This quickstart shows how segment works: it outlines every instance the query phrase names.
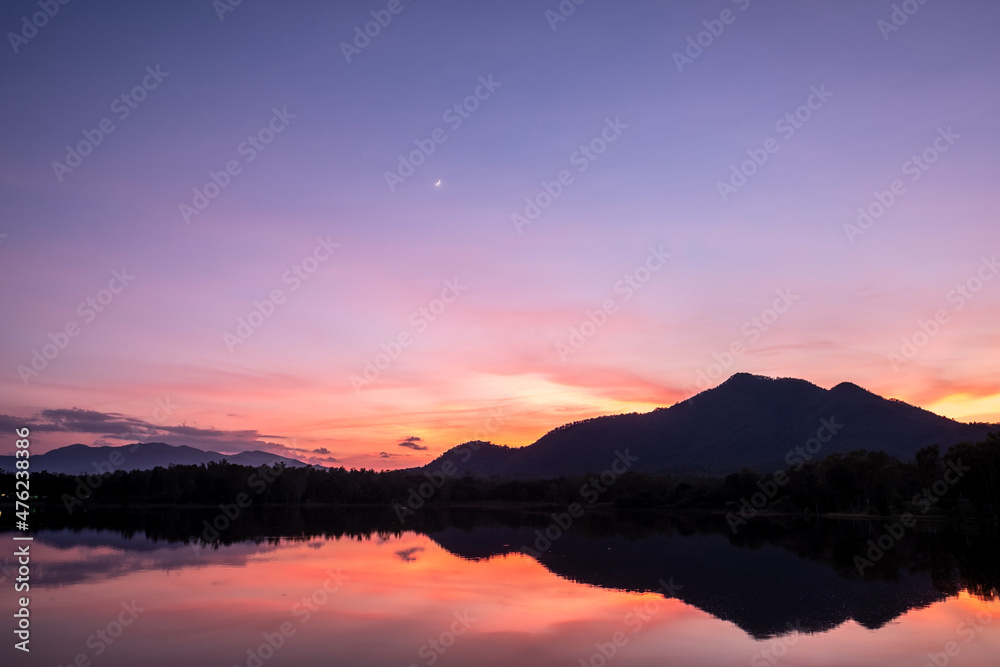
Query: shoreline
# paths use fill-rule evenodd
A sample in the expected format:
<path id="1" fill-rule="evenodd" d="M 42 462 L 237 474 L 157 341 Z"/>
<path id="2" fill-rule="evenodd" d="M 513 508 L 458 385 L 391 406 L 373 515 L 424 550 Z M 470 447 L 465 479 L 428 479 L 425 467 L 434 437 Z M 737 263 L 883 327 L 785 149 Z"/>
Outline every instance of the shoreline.
<path id="1" fill-rule="evenodd" d="M 990 517 L 985 515 L 951 514 L 916 514 L 907 511 L 887 514 L 873 514 L 842 512 L 816 513 L 806 510 L 797 512 L 758 510 L 752 519 L 822 519 L 864 521 L 896 520 L 908 513 L 919 523 L 990 523 Z M 566 504 L 510 501 L 456 502 L 442 502 L 426 505 L 418 511 L 463 510 L 514 511 L 526 514 L 545 514 L 566 509 Z M 636 515 L 707 517 L 723 519 L 733 511 L 723 508 L 618 508 L 612 503 L 595 503 L 586 507 L 588 513 Z M 87 513 L 104 510 L 218 510 L 219 504 L 191 503 L 151 503 L 101 502 L 97 503 L 87 503 L 73 512 Z M 399 503 L 283 503 L 269 502 L 256 504 L 257 510 L 276 509 L 331 509 L 392 510 Z M 46 502 L 34 499 L 33 508 L 46 510 L 65 509 L 62 503 Z M 14 508 L 14 502 L 1 501 L 0 511 Z"/>

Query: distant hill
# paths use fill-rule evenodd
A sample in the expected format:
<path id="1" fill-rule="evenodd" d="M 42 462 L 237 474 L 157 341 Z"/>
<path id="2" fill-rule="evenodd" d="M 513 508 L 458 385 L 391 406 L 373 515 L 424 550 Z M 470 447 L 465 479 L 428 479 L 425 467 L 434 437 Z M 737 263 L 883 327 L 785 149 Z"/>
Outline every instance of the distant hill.
<path id="1" fill-rule="evenodd" d="M 1000 429 L 998 425 L 961 423 L 894 399 L 886 399 L 848 382 L 827 390 L 801 379 L 774 379 L 740 372 L 722 384 L 675 405 L 644 414 L 630 414 L 601 417 L 558 427 L 528 447 L 508 448 L 482 443 L 467 443 L 451 450 L 418 471 L 438 471 L 445 461 L 452 461 L 460 474 L 495 475 L 517 478 L 547 478 L 604 471 L 615 461 L 615 452 L 628 449 L 631 456 L 638 458 L 630 470 L 653 473 L 666 471 L 719 475 L 748 467 L 765 473 L 789 467 L 785 455 L 817 435 L 824 419 L 843 426 L 816 454 L 817 458 L 858 449 L 885 452 L 902 460 L 910 460 L 920 448 L 939 443 L 943 449 L 960 442 L 983 440 L 989 432 Z M 469 455 L 470 447 L 479 447 Z"/>
<path id="2" fill-rule="evenodd" d="M 78 444 L 62 447 L 43 454 L 31 456 L 30 470 L 72 474 L 92 474 L 100 470 L 106 470 L 108 463 L 121 463 L 114 468 L 127 471 L 167 467 L 171 465 L 196 465 L 224 459 L 233 464 L 257 467 L 282 463 L 289 467 L 304 467 L 308 465 L 300 461 L 260 451 L 250 451 L 227 455 L 186 446 L 174 446 L 163 443 L 140 443 L 136 445 L 94 447 Z M 0 470 L 15 470 L 15 456 L 0 456 Z"/>

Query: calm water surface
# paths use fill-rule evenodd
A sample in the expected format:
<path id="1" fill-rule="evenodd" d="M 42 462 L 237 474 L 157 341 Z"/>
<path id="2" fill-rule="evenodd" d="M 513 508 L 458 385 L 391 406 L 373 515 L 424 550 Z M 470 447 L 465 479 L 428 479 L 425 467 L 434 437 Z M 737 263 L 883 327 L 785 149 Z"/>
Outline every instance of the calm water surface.
<path id="1" fill-rule="evenodd" d="M 658 665 L 922 666 L 928 664 L 982 667 L 1000 665 L 1000 602 L 991 602 L 998 583 L 996 538 L 937 529 L 913 533 L 879 560 L 878 568 L 860 577 L 851 562 L 878 524 L 825 522 L 806 526 L 766 525 L 735 537 L 723 526 L 662 519 L 623 520 L 619 517 L 588 518 L 533 555 L 538 533 L 549 525 L 545 515 L 482 514 L 432 517 L 407 530 L 385 517 L 346 517 L 326 512 L 249 519 L 210 547 L 182 541 L 196 531 L 202 516 L 131 515 L 109 521 L 94 519 L 37 533 L 32 555 L 32 651 L 27 661 L 5 641 L 3 664 L 124 666 L 343 665 L 363 666 Z M 8 577 L 3 600 L 14 610 Z"/>

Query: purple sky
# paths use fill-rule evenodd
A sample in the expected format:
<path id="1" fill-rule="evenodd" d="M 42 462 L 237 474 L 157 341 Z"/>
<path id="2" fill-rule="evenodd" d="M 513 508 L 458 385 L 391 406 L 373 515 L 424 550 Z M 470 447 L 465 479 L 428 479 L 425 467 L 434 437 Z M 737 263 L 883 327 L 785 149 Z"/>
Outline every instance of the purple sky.
<path id="1" fill-rule="evenodd" d="M 0 351 L 0 451 L 12 450 L 14 426 L 36 425 L 36 452 L 67 444 L 155 439 L 225 451 L 267 449 L 329 464 L 382 468 L 414 465 L 472 437 L 523 446 L 567 420 L 668 405 L 739 371 L 802 377 L 827 388 L 845 379 L 961 420 L 1000 421 L 996 314 L 1000 301 L 997 166 L 1000 132 L 995 2 L 909 2 L 894 15 L 893 2 L 585 2 L 561 22 L 557 2 L 244 2 L 221 16 L 211 0 L 63 4 L 37 31 L 24 27 L 40 6 L 18 0 L 0 10 L 4 33 L 0 245 L 2 344 Z M 374 13 L 390 22 L 358 49 L 345 49 Z M 413 174 L 399 163 L 417 150 Z"/>

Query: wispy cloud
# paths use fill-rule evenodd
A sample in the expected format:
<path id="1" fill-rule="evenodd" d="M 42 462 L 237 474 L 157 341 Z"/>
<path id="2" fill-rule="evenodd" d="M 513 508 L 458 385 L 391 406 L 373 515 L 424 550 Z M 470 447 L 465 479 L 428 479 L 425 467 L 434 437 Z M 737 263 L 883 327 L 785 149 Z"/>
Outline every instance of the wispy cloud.
<path id="1" fill-rule="evenodd" d="M 421 440 L 421 438 L 416 436 L 410 436 L 398 444 L 397 446 L 410 449 L 417 451 L 427 451 L 429 447 L 418 444 Z"/>
<path id="2" fill-rule="evenodd" d="M 186 425 L 162 425 L 116 413 L 75 408 L 43 409 L 32 417 L 26 419 L 0 413 L 0 433 L 13 433 L 14 428 L 27 427 L 34 433 L 62 433 L 79 435 L 81 440 L 89 440 L 96 445 L 110 445 L 116 442 L 123 443 L 162 441 L 176 445 L 186 445 L 201 449 L 228 454 L 244 451 L 258 450 L 295 458 L 304 458 L 301 453 L 308 451 L 273 442 L 269 439 L 284 439 L 279 435 L 263 434 L 253 429 L 230 430 Z M 330 451 L 322 448 L 321 454 L 330 455 Z M 91 439 L 82 436 L 98 436 Z"/>

